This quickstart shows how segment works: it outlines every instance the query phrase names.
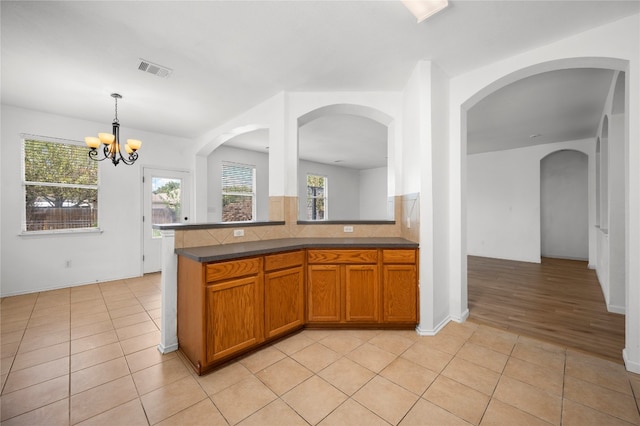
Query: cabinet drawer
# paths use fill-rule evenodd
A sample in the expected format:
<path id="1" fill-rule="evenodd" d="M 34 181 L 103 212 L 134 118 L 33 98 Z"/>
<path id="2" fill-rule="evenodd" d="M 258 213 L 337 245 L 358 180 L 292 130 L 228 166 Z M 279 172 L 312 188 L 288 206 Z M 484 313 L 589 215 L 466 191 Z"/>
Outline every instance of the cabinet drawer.
<path id="1" fill-rule="evenodd" d="M 249 258 L 247 259 L 243 259 L 225 262 L 220 262 L 207 264 L 206 271 L 206 281 L 210 282 L 251 275 L 255 275 L 261 272 L 262 266 L 262 258 Z"/>
<path id="2" fill-rule="evenodd" d="M 416 262 L 416 251 L 412 249 L 403 250 L 401 249 L 395 249 L 391 250 L 383 250 L 383 263 L 408 264 L 412 264 Z"/>
<path id="3" fill-rule="evenodd" d="M 377 263 L 378 256 L 377 254 L 377 250 L 368 250 L 308 250 L 308 262 L 314 264 L 334 264 L 338 263 L 355 264 L 362 264 Z"/>
<path id="4" fill-rule="evenodd" d="M 303 265 L 304 255 L 303 251 L 295 251 L 297 252 L 292 252 L 269 255 L 265 256 L 265 271 L 270 271 L 279 269 L 283 269 L 296 266 Z"/>

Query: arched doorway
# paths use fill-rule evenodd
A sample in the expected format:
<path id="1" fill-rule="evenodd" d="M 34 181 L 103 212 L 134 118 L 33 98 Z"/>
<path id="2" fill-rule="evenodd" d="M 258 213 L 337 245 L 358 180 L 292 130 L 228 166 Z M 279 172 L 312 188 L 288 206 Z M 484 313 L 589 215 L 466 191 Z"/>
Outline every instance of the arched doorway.
<path id="1" fill-rule="evenodd" d="M 462 181 L 461 188 L 461 204 L 462 212 L 461 217 L 463 221 L 461 229 L 462 249 L 460 262 L 463 276 L 461 280 L 461 294 L 460 299 L 463 304 L 468 296 L 465 277 L 467 270 L 466 258 L 467 252 L 466 240 L 469 233 L 467 226 L 466 210 L 469 199 L 465 182 L 468 186 L 467 174 L 468 166 L 466 158 L 467 148 L 467 112 L 483 98 L 509 84 L 522 78 L 555 69 L 566 69 L 575 66 L 582 66 L 597 67 L 617 71 L 626 69 L 627 63 L 619 60 L 604 58 L 599 59 L 589 58 L 560 60 L 534 65 L 506 75 L 490 83 L 466 101 L 461 103 L 462 107 L 460 120 L 461 128 L 461 140 L 462 144 L 460 152 L 462 157 L 460 167 Z M 595 238 L 595 220 L 596 216 L 595 189 L 595 164 L 589 173 L 593 182 L 589 193 L 594 195 L 590 201 L 590 223 L 589 228 L 590 236 L 590 246 L 594 246 Z M 624 170 L 624 162 L 622 161 L 616 166 Z M 593 156 L 595 157 L 595 134 L 593 140 Z M 602 163 L 600 162 L 600 175 L 602 175 Z M 602 210 L 599 215 L 602 222 Z"/>

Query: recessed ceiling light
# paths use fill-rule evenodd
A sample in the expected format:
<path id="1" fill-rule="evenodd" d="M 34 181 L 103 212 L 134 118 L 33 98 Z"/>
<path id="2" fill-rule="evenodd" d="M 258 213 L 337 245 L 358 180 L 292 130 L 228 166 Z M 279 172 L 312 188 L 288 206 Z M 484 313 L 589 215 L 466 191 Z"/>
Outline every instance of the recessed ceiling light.
<path id="1" fill-rule="evenodd" d="M 417 19 L 418 24 L 419 23 L 447 7 L 448 5 L 448 0 L 401 0 L 402 2 Z"/>
<path id="2" fill-rule="evenodd" d="M 543 135 L 540 135 L 542 134 L 536 133 L 534 134 L 529 135 L 529 138 L 533 138 L 531 139 L 537 138 Z"/>

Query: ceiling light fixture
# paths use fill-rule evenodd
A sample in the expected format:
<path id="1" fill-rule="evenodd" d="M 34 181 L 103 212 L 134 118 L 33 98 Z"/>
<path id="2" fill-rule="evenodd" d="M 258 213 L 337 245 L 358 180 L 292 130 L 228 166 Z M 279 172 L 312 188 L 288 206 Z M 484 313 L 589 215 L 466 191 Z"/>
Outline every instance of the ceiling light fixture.
<path id="1" fill-rule="evenodd" d="M 401 0 L 407 9 L 417 18 L 417 22 L 419 23 L 447 7 L 448 5 L 448 0 Z"/>
<path id="2" fill-rule="evenodd" d="M 138 159 L 138 155 L 137 151 L 143 143 L 139 140 L 133 139 L 128 139 L 124 148 L 129 158 L 123 157 L 120 147 L 119 134 L 119 123 L 117 115 L 117 101 L 123 97 L 119 94 L 113 92 L 111 95 L 115 100 L 115 117 L 112 126 L 112 133 L 99 133 L 98 137 L 85 137 L 85 141 L 90 150 L 88 154 L 90 158 L 97 161 L 101 161 L 109 158 L 116 167 L 121 160 L 124 164 L 131 165 Z M 104 157 L 98 159 L 98 148 L 102 142 L 104 145 L 103 151 Z"/>

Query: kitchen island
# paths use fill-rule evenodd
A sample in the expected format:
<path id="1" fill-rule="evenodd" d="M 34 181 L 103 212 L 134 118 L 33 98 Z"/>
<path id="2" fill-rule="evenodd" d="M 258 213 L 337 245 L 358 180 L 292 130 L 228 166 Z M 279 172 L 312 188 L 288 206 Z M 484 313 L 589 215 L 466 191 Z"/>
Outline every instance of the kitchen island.
<path id="1" fill-rule="evenodd" d="M 218 365 L 305 327 L 340 328 L 415 328 L 418 320 L 418 244 L 404 239 L 390 238 L 291 238 L 174 249 L 177 256 L 177 341 L 181 350 L 191 362 L 197 373 L 202 374 Z"/>

